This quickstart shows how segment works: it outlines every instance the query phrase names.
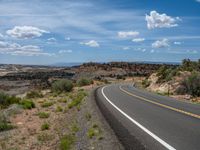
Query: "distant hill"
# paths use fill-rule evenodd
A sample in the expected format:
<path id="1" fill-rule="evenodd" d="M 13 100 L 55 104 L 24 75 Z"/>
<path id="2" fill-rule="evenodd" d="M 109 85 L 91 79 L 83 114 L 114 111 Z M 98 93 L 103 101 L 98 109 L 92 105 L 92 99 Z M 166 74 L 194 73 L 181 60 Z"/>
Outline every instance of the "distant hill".
<path id="1" fill-rule="evenodd" d="M 68 67 L 79 66 L 84 63 L 77 62 L 71 63 L 67 63 L 61 62 L 59 63 L 52 64 L 49 66 L 62 67 Z"/>

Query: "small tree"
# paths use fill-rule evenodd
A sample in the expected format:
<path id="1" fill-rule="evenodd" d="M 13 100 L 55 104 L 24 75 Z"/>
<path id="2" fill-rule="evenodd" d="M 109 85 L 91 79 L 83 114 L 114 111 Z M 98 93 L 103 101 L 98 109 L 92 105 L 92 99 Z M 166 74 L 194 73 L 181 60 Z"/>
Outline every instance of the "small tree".
<path id="1" fill-rule="evenodd" d="M 200 96 L 200 73 L 194 72 L 189 76 L 189 77 L 182 81 L 181 86 L 177 89 L 177 93 L 182 94 L 189 94 L 195 97 L 198 96 Z"/>
<path id="2" fill-rule="evenodd" d="M 55 92 L 59 93 L 64 92 L 69 92 L 73 89 L 73 85 L 72 81 L 64 79 L 60 80 L 58 80 L 53 83 L 52 86 L 52 91 Z"/>
<path id="3" fill-rule="evenodd" d="M 90 79 L 84 78 L 82 78 L 78 80 L 77 83 L 78 86 L 84 86 L 88 85 L 93 84 L 93 81 Z"/>

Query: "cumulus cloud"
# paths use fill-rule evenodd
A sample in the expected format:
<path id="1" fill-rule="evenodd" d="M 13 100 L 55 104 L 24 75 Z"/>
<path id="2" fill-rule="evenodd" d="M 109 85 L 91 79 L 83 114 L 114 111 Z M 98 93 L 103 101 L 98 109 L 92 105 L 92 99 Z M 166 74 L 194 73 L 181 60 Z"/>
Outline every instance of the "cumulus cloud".
<path id="1" fill-rule="evenodd" d="M 132 41 L 136 43 L 145 41 L 145 39 L 143 38 L 136 38 L 132 40 Z"/>
<path id="2" fill-rule="evenodd" d="M 181 45 L 183 43 L 175 41 L 174 44 L 177 45 Z"/>
<path id="3" fill-rule="evenodd" d="M 59 52 L 59 54 L 68 53 L 72 53 L 72 50 L 59 50 L 58 54 Z"/>
<path id="4" fill-rule="evenodd" d="M 155 48 L 163 48 L 171 46 L 169 44 L 169 43 L 168 39 L 161 39 L 163 40 L 158 40 L 153 43 L 152 42 L 152 47 Z"/>
<path id="5" fill-rule="evenodd" d="M 146 15 L 145 20 L 147 21 L 147 25 L 148 29 L 161 28 L 169 28 L 179 26 L 177 25 L 179 24 L 175 23 L 181 19 L 178 17 L 174 18 L 165 14 L 159 14 L 159 13 L 155 11 L 151 11 L 150 14 L 151 15 Z"/>
<path id="6" fill-rule="evenodd" d="M 19 44 L 15 43 L 10 43 L 2 41 L 0 41 L 0 53 L 3 54 L 17 55 L 30 56 L 38 56 L 42 55 L 47 56 L 52 56 L 56 54 L 50 53 L 43 52 L 43 51 L 40 47 L 32 45 L 27 45 L 23 46 Z"/>
<path id="7" fill-rule="evenodd" d="M 130 38 L 128 37 L 132 38 L 135 37 L 139 35 L 139 32 L 135 31 L 121 31 L 119 32 L 118 33 L 118 37 L 121 38 Z"/>
<path id="8" fill-rule="evenodd" d="M 43 33 L 50 33 L 47 31 L 43 30 L 36 27 L 30 26 L 16 26 L 12 29 L 8 30 L 7 31 L 6 33 L 10 36 L 15 38 L 26 39 L 38 37 L 42 36 Z"/>
<path id="9" fill-rule="evenodd" d="M 84 45 L 91 47 L 99 47 L 100 46 L 98 42 L 94 40 L 90 40 L 89 42 L 82 42 L 79 44 Z"/>

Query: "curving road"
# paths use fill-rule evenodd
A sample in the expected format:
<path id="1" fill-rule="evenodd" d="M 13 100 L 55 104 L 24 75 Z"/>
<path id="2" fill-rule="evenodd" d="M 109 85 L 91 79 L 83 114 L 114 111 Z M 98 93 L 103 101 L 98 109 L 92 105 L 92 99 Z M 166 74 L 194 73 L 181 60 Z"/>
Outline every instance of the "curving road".
<path id="1" fill-rule="evenodd" d="M 96 101 L 105 117 L 127 150 L 128 149 L 141 149 L 160 150 L 165 149 L 176 150 L 200 150 L 200 105 L 193 104 L 158 95 L 136 88 L 129 84 L 116 84 L 99 88 L 96 92 Z"/>

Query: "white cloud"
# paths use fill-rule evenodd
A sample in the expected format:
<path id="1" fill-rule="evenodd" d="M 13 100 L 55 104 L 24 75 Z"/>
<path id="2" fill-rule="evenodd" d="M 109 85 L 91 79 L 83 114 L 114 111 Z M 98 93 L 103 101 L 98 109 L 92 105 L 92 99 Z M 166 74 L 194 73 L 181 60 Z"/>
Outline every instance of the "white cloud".
<path id="1" fill-rule="evenodd" d="M 161 39 L 163 40 L 158 40 L 153 43 L 152 42 L 152 47 L 155 48 L 160 48 L 169 47 L 170 46 L 169 43 L 168 39 Z"/>
<path id="2" fill-rule="evenodd" d="M 69 37 L 65 37 L 65 40 L 70 41 L 72 39 Z"/>
<path id="3" fill-rule="evenodd" d="M 53 37 L 50 38 L 46 40 L 50 41 L 48 42 L 56 42 L 57 40 Z"/>
<path id="4" fill-rule="evenodd" d="M 118 32 L 118 37 L 121 38 L 126 38 L 131 37 L 131 38 L 135 37 L 139 35 L 139 32 L 135 31 L 130 31 L 124 32 L 126 31 L 122 31 Z"/>
<path id="5" fill-rule="evenodd" d="M 176 22 L 181 19 L 178 17 L 174 18 L 170 16 L 168 16 L 165 14 L 160 14 L 155 11 L 152 11 L 151 10 L 150 15 L 146 15 L 145 20 L 147 21 L 147 25 L 148 29 L 161 28 L 169 28 L 178 26 L 178 24 Z"/>
<path id="6" fill-rule="evenodd" d="M 8 29 L 6 33 L 10 36 L 16 38 L 26 39 L 38 37 L 42 36 L 43 33 L 50 33 L 47 31 L 43 30 L 36 27 L 30 26 L 15 26 L 13 29 L 9 30 Z"/>
<path id="7" fill-rule="evenodd" d="M 56 54 L 50 53 L 43 52 L 43 51 L 40 47 L 32 45 L 28 45 L 22 46 L 19 44 L 15 43 L 11 43 L 0 41 L 0 53 L 3 54 L 17 55 L 30 56 L 41 56 L 39 55 L 48 56 L 52 56 Z"/>
<path id="8" fill-rule="evenodd" d="M 131 48 L 127 46 L 122 48 L 124 50 L 129 50 Z"/>
<path id="9" fill-rule="evenodd" d="M 146 50 L 147 49 L 142 49 L 142 52 L 145 52 Z"/>
<path id="10" fill-rule="evenodd" d="M 183 43 L 175 41 L 174 44 L 177 45 L 181 45 Z"/>
<path id="11" fill-rule="evenodd" d="M 145 41 L 145 39 L 143 38 L 136 38 L 132 40 L 132 41 L 136 43 Z"/>
<path id="12" fill-rule="evenodd" d="M 92 40 L 88 42 L 82 42 L 79 44 L 88 46 L 93 47 L 99 47 L 100 46 L 98 42 L 94 40 Z"/>
<path id="13" fill-rule="evenodd" d="M 4 38 L 3 34 L 0 33 L 0 39 L 3 39 Z"/>
<path id="14" fill-rule="evenodd" d="M 153 48 L 150 52 L 150 53 L 154 53 L 155 51 Z"/>
<path id="15" fill-rule="evenodd" d="M 59 50 L 58 54 L 59 52 L 59 54 L 68 53 L 72 53 L 72 50 Z"/>
<path id="16" fill-rule="evenodd" d="M 195 0 L 198 2 L 200 2 L 200 0 Z"/>
<path id="17" fill-rule="evenodd" d="M 195 50 L 188 50 L 185 52 L 192 54 L 197 54 L 199 52 Z"/>

